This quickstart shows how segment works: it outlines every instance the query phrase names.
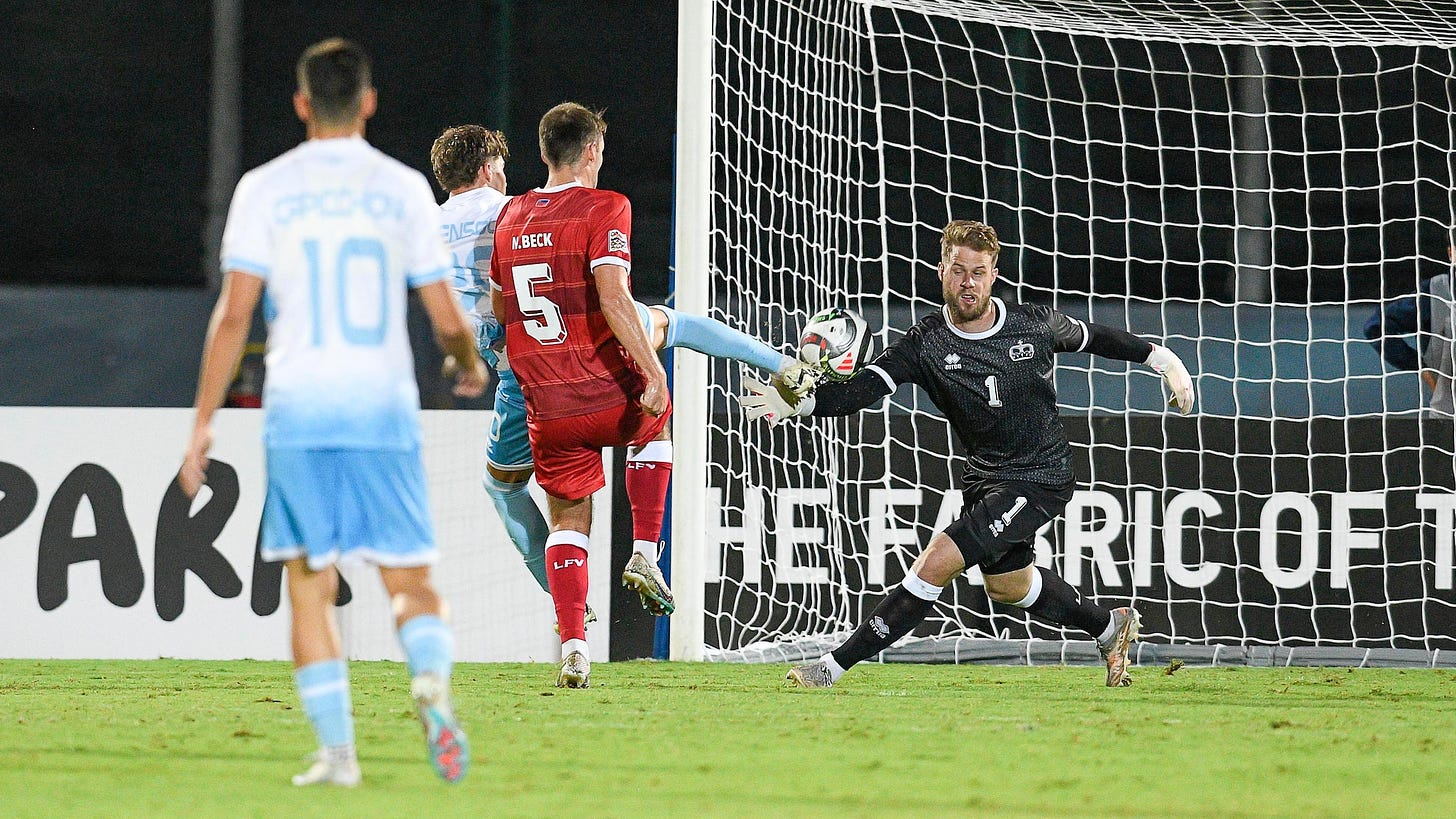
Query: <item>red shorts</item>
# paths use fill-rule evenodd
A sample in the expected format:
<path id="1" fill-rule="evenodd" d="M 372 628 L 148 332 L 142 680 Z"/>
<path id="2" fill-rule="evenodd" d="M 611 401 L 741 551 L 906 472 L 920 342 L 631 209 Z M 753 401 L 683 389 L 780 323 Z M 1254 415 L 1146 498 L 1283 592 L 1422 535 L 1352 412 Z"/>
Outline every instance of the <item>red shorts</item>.
<path id="1" fill-rule="evenodd" d="M 528 416 L 528 433 L 533 455 L 537 482 L 549 495 L 566 500 L 579 500 L 606 486 L 601 454 L 603 448 L 642 445 L 654 440 L 665 427 L 672 413 L 671 401 L 662 415 L 653 417 L 634 402 L 588 414 L 543 420 Z"/>

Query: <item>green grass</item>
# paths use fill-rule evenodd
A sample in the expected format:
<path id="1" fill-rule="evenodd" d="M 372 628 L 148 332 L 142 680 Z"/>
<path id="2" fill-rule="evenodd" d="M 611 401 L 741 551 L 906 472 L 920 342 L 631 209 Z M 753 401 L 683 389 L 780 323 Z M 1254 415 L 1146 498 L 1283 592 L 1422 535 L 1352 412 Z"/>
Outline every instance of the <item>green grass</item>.
<path id="1" fill-rule="evenodd" d="M 7 816 L 604 816 L 948 815 L 1197 816 L 1456 815 L 1449 773 L 1456 744 L 1456 675 L 1447 671 L 1315 669 L 1136 669 L 1137 685 L 1116 691 L 1101 687 L 1101 669 L 866 665 L 828 692 L 783 690 L 782 667 L 634 663 L 598 664 L 589 691 L 555 691 L 553 667 L 537 665 L 462 665 L 455 672 L 456 703 L 475 750 L 471 773 L 456 787 L 439 782 L 427 764 L 400 665 L 358 662 L 351 665 L 363 784 L 358 790 L 294 789 L 288 782 L 314 744 L 285 664 L 256 662 L 105 662 L 0 660 L 0 814 Z"/>

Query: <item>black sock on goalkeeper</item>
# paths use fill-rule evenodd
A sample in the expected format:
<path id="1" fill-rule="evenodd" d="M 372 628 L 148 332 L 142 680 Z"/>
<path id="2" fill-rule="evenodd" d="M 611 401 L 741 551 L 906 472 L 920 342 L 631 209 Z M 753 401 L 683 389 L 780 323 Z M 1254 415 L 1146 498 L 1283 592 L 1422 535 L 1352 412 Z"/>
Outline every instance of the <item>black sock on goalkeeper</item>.
<path id="1" fill-rule="evenodd" d="M 1111 622 L 1111 611 L 1083 600 L 1077 590 L 1055 573 L 1041 567 L 1035 567 L 1031 588 L 1023 600 L 1010 604 L 1024 609 L 1031 615 L 1042 621 L 1061 626 L 1070 626 L 1084 631 L 1094 638 L 1101 640 Z"/>
<path id="2" fill-rule="evenodd" d="M 904 582 L 889 593 L 875 608 L 868 619 L 859 626 L 846 642 L 825 657 L 834 659 L 830 670 L 835 679 L 850 667 L 883 651 L 923 621 L 940 595 L 941 589 L 921 579 L 912 571 L 906 577 Z"/>

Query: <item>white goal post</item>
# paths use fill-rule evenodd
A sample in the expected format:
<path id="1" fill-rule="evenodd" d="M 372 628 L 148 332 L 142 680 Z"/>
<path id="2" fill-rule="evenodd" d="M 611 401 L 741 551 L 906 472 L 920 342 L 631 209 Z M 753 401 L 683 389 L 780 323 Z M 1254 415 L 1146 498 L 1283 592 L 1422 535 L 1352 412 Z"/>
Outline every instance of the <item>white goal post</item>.
<path id="1" fill-rule="evenodd" d="M 679 309 L 712 316 L 778 345 L 790 341 L 815 310 L 842 304 L 866 315 L 881 349 L 941 301 L 935 271 L 940 227 L 954 217 L 984 220 L 1001 234 L 999 295 L 1042 304 L 1167 343 L 1192 369 L 1200 398 L 1193 418 L 1170 416 L 1152 372 L 1078 354 L 1061 356 L 1055 382 L 1074 454 L 1079 489 L 1065 515 L 1038 537 L 1038 558 L 1095 600 L 1139 606 L 1145 622 L 1141 661 L 1445 665 L 1456 660 L 1456 596 L 1453 586 L 1456 439 L 1450 419 L 1425 411 L 1421 378 L 1386 365 L 1366 333 L 1395 335 L 1397 326 L 1371 316 L 1449 268 L 1456 110 L 1456 1 L 1259 3 L 1252 0 L 791 0 L 761 3 L 680 0 L 675 297 Z M 672 658 L 775 662 L 816 655 L 841 640 L 900 577 L 931 535 L 958 514 L 959 445 L 927 397 L 905 387 L 879 407 L 845 419 L 807 419 L 775 429 L 746 423 L 738 409 L 739 367 L 689 354 L 676 357 Z M 1061 662 L 1096 659 L 1089 641 L 987 602 L 974 571 L 951 587 L 925 624 L 884 656 L 917 661 Z"/>

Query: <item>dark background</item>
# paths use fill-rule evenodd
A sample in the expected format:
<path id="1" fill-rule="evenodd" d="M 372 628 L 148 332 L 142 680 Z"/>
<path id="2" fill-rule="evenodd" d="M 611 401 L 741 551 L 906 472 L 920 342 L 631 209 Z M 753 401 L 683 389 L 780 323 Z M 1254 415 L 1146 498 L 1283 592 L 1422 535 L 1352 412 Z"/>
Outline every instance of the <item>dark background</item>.
<path id="1" fill-rule="evenodd" d="M 1232 88 L 1251 64 L 1262 68 L 1271 160 L 1272 296 L 1283 303 L 1330 302 L 1410 293 L 1416 275 L 1443 271 L 1450 204 L 1452 57 L 1448 49 L 1386 46 L 1373 51 L 1155 44 L 999 29 L 881 11 L 874 18 L 882 43 L 879 88 L 888 104 L 910 106 L 906 118 L 885 118 L 887 213 L 893 224 L 945 209 L 944 189 L 957 211 L 998 224 L 1008 245 L 1002 268 L 1024 271 L 1032 288 L 1084 289 L 1149 297 L 1232 298 L 1234 206 L 1226 117 Z M 533 127 L 546 108 L 567 99 L 605 109 L 611 127 L 602 185 L 627 193 L 634 205 L 634 285 L 644 301 L 668 297 L 675 104 L 676 3 L 648 0 L 602 3 L 499 0 L 325 4 L 248 0 L 242 3 L 240 170 L 256 166 L 298 143 L 304 134 L 290 107 L 294 62 L 304 46 L 330 35 L 351 36 L 373 53 L 381 106 L 367 133 L 379 148 L 428 174 L 428 146 L 444 126 L 473 121 L 506 131 L 513 150 L 510 191 L 517 194 L 544 179 Z M 0 14 L 0 283 L 205 286 L 213 22 L 210 4 L 172 0 L 141 4 L 11 0 Z M 911 64 L 936 65 L 980 90 L 906 72 Z M 912 167 L 946 167 L 946 177 L 903 189 Z M 1161 150 L 1124 152 L 1088 138 L 1161 146 Z M 971 127 L 949 132 L 935 123 L 947 114 Z M 997 170 L 962 174 L 984 160 Z M 936 238 L 921 230 L 910 245 Z M 1019 129 L 1022 142 L 997 137 Z"/>
<path id="2" fill-rule="evenodd" d="M 209 5 L 175 0 L 146 4 L 52 3 L 20 0 L 0 10 L 0 215 L 0 281 L 38 283 L 200 284 L 208 156 L 208 115 L 211 53 Z"/>
<path id="3" fill-rule="evenodd" d="M 677 4 L 662 2 L 384 2 L 335 4 L 248 0 L 243 3 L 241 46 L 241 170 L 256 167 L 304 139 L 291 107 L 295 60 L 306 46 L 331 35 L 356 39 L 373 55 L 380 107 L 366 134 L 376 146 L 428 175 L 428 146 L 445 126 L 471 122 L 506 131 L 511 148 L 510 193 L 519 193 L 545 180 L 545 168 L 538 158 L 534 126 L 548 107 L 568 99 L 605 110 L 609 126 L 607 159 L 600 184 L 627 194 L 634 204 L 634 286 L 646 300 L 666 297 L 671 222 Z M 203 286 L 212 55 L 211 5 L 177 0 L 140 4 L 19 0 L 0 9 L 0 267 L 0 283 Z"/>

